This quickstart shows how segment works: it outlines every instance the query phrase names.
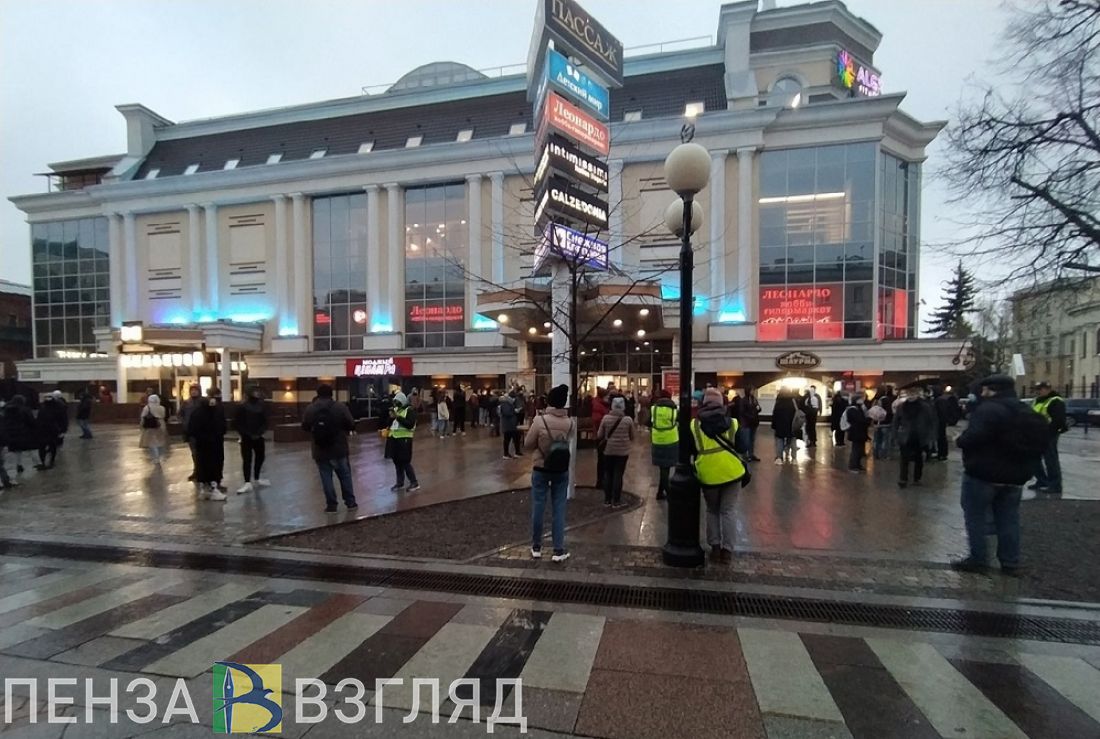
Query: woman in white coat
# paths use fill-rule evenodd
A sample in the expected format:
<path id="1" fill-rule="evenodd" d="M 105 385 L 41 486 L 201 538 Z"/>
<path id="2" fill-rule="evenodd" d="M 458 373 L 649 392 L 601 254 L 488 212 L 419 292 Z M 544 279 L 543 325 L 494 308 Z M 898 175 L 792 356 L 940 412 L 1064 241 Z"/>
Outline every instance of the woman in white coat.
<path id="1" fill-rule="evenodd" d="M 160 466 L 163 451 L 167 444 L 166 410 L 160 403 L 159 397 L 155 394 L 149 396 L 147 403 L 141 412 L 140 419 L 141 434 L 139 446 L 144 449 L 149 449 L 154 464 Z"/>

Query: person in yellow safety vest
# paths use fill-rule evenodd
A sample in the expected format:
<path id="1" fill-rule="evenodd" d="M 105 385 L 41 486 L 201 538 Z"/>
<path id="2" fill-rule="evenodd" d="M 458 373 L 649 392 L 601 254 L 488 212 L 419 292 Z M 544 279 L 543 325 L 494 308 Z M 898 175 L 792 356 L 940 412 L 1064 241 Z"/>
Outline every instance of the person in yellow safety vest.
<path id="1" fill-rule="evenodd" d="M 421 488 L 412 466 L 413 440 L 416 422 L 416 415 L 404 393 L 396 392 L 390 414 L 392 420 L 387 441 L 386 454 L 393 462 L 396 472 L 396 484 L 390 489 L 396 492 L 404 489 L 406 475 L 409 482 L 408 492 L 415 492 Z"/>
<path id="2" fill-rule="evenodd" d="M 695 460 L 695 472 L 701 486 L 706 506 L 706 532 L 712 562 L 727 563 L 732 561 L 736 529 L 735 494 L 748 472 L 739 455 L 730 450 L 737 449 L 736 434 L 739 422 L 726 416 L 722 392 L 716 388 L 707 388 L 697 416 L 692 422 L 692 443 Z"/>
<path id="3" fill-rule="evenodd" d="M 666 388 L 658 392 L 658 400 L 650 407 L 651 443 L 651 463 L 659 469 L 659 479 L 656 499 L 661 500 L 666 499 L 669 488 L 670 471 L 678 463 L 678 437 L 677 416 L 678 410 L 671 398 L 671 394 Z"/>
<path id="4" fill-rule="evenodd" d="M 1066 406 L 1064 401 L 1052 388 L 1050 383 L 1044 381 L 1037 384 L 1037 395 L 1032 407 L 1050 423 L 1050 442 L 1037 464 L 1035 473 L 1036 481 L 1029 489 L 1053 495 L 1062 495 L 1062 477 L 1058 447 L 1058 437 L 1068 429 L 1066 418 Z"/>

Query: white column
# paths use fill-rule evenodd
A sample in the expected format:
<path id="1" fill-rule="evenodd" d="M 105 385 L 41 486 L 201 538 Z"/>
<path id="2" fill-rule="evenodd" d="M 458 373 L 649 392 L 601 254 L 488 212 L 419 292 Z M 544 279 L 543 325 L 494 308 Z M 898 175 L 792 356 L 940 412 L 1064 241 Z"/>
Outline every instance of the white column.
<path id="1" fill-rule="evenodd" d="M 313 307 L 311 293 L 312 287 L 310 277 L 311 250 L 308 241 L 306 202 L 305 196 L 301 193 L 292 193 L 293 228 L 293 260 L 294 268 L 293 291 L 295 316 L 297 317 L 297 334 L 301 336 L 312 336 Z"/>
<path id="2" fill-rule="evenodd" d="M 389 266 L 388 289 L 387 293 L 392 329 L 396 331 L 404 331 L 404 295 L 405 279 L 404 275 L 405 253 L 403 221 L 404 201 L 401 186 L 395 183 L 389 183 L 385 185 L 387 192 L 387 253 Z"/>
<path id="3" fill-rule="evenodd" d="M 492 266 L 491 270 L 492 280 L 496 285 L 502 285 L 504 281 L 504 225 L 503 182 L 504 176 L 502 172 L 495 172 L 490 174 L 491 184 L 492 246 Z"/>
<path id="4" fill-rule="evenodd" d="M 125 269 L 125 281 L 124 285 L 125 301 L 124 320 L 137 320 L 141 318 L 139 314 L 139 293 L 138 264 L 136 242 L 136 227 L 134 214 L 126 211 L 123 215 L 123 262 Z"/>
<path id="5" fill-rule="evenodd" d="M 116 383 L 117 387 L 116 398 L 116 402 L 120 403 L 124 403 L 128 402 L 127 398 L 128 378 L 128 373 L 123 361 L 125 357 L 123 354 L 119 354 L 116 359 Z"/>
<path id="6" fill-rule="evenodd" d="M 116 213 L 107 214 L 109 239 L 109 280 L 111 315 L 111 327 L 121 327 L 125 310 L 125 279 L 126 268 L 120 215 Z"/>
<path id="7" fill-rule="evenodd" d="M 219 350 L 220 372 L 220 386 L 223 402 L 229 402 L 233 400 L 232 393 L 231 363 L 230 358 L 230 350 L 223 348 Z"/>
<path id="8" fill-rule="evenodd" d="M 738 249 L 737 262 L 738 266 L 736 275 L 738 300 L 745 315 L 745 321 L 756 321 L 756 300 L 752 290 L 756 280 L 753 270 L 755 259 L 752 236 L 753 192 L 754 179 L 753 170 L 755 149 L 750 147 L 737 149 L 738 163 L 738 214 L 737 237 Z"/>
<path id="9" fill-rule="evenodd" d="M 551 387 L 563 384 L 570 388 L 569 407 L 575 407 L 579 400 L 573 396 L 575 390 L 571 385 L 569 361 L 569 338 L 565 329 L 570 325 L 569 314 L 571 307 L 570 293 L 572 286 L 568 267 L 559 260 L 555 262 L 552 277 L 551 310 L 553 317 L 552 329 L 551 368 Z M 574 434 L 570 441 L 571 447 L 569 485 L 567 497 L 571 499 L 575 496 L 575 489 L 577 448 L 576 444 L 578 435 Z"/>
<path id="10" fill-rule="evenodd" d="M 202 243 L 202 229 L 200 209 L 198 205 L 190 204 L 186 206 L 188 213 L 188 232 L 189 236 L 188 249 L 188 271 L 189 275 L 188 288 L 188 303 L 192 316 L 200 314 L 203 310 Z"/>
<path id="11" fill-rule="evenodd" d="M 387 323 L 382 311 L 384 282 L 381 266 L 381 253 L 379 211 L 379 187 L 373 184 L 364 187 L 367 197 L 367 241 L 366 268 L 367 276 L 366 295 L 368 319 L 366 331 L 371 332 Z"/>
<path id="12" fill-rule="evenodd" d="M 275 206 L 275 290 L 277 331 L 281 334 L 290 332 L 290 327 L 295 323 L 289 285 L 290 271 L 287 230 L 288 226 L 287 197 L 283 195 L 276 195 L 272 197 Z"/>
<path id="13" fill-rule="evenodd" d="M 635 260 L 626 256 L 625 252 L 627 248 L 623 242 L 623 201 L 622 176 L 623 164 L 622 160 L 612 160 L 608 162 L 609 170 L 609 184 L 608 203 L 610 211 L 609 216 L 609 224 L 608 243 L 610 251 L 610 262 L 620 268 L 625 264 L 633 265 Z"/>
<path id="14" fill-rule="evenodd" d="M 730 303 L 730 296 L 726 296 L 725 263 L 726 242 L 725 237 L 726 226 L 725 207 L 726 199 L 725 168 L 728 150 L 711 152 L 711 165 L 709 185 L 710 191 L 710 290 L 711 306 L 716 315 L 721 311 L 722 306 Z"/>
<path id="15" fill-rule="evenodd" d="M 218 238 L 218 226 L 217 205 L 212 203 L 203 204 L 205 215 L 206 278 L 207 287 L 206 310 L 212 319 L 217 319 L 220 306 L 220 290 L 219 286 L 220 268 L 220 260 Z"/>
<path id="16" fill-rule="evenodd" d="M 480 280 L 483 276 L 481 229 L 482 200 L 481 196 L 482 178 L 480 174 L 467 176 L 468 190 L 468 212 L 467 225 L 469 252 L 467 261 L 466 292 L 466 302 L 467 330 L 472 330 L 477 310 Z"/>

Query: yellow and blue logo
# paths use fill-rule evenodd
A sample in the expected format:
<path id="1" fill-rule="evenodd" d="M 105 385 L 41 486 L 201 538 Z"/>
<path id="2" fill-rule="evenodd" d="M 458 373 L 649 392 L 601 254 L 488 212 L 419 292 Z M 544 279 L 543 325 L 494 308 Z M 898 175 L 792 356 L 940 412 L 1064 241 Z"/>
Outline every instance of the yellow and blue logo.
<path id="1" fill-rule="evenodd" d="M 283 715 L 282 702 L 282 667 L 276 664 L 248 665 L 231 662 L 216 662 L 213 667 L 213 734 L 280 733 L 282 726 Z"/>

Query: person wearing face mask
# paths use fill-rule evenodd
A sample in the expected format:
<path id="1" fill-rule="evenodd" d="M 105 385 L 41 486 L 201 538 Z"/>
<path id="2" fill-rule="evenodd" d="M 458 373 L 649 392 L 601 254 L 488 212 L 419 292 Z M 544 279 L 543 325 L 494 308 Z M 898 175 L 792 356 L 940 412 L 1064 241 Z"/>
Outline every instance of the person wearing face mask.
<path id="1" fill-rule="evenodd" d="M 238 406 L 234 421 L 234 426 L 240 437 L 240 446 L 243 468 L 244 483 L 237 491 L 238 495 L 253 492 L 254 486 L 265 487 L 270 486 L 270 481 L 259 476 L 265 460 L 265 434 L 269 426 L 269 413 L 260 388 L 253 386 L 249 391 L 247 401 Z"/>
<path id="2" fill-rule="evenodd" d="M 924 464 L 924 450 L 934 439 L 936 431 L 936 415 L 931 406 L 915 388 L 904 389 L 903 401 L 894 414 L 892 423 L 893 433 L 899 447 L 901 458 L 898 486 L 904 488 L 908 486 L 910 462 L 913 464 L 913 485 L 920 485 Z"/>
<path id="3" fill-rule="evenodd" d="M 193 411 L 190 415 L 187 427 L 187 435 L 194 441 L 197 464 L 196 482 L 202 499 L 222 502 L 226 500 L 225 490 L 221 483 L 224 471 L 224 438 L 228 429 L 219 388 L 212 387 L 207 390 L 207 397 Z"/>
<path id="4" fill-rule="evenodd" d="M 195 410 L 201 403 L 201 387 L 197 384 L 191 384 L 189 388 L 189 397 L 180 405 L 179 419 L 183 432 L 183 441 L 188 444 L 192 461 L 192 471 L 188 478 L 189 481 L 196 481 L 198 472 L 198 462 L 194 438 L 189 433 L 188 429 L 190 419 Z"/>

